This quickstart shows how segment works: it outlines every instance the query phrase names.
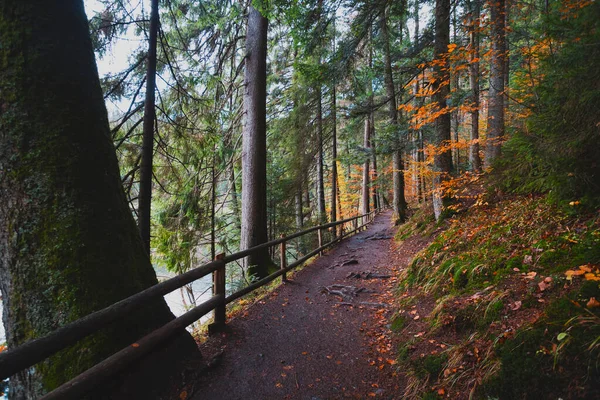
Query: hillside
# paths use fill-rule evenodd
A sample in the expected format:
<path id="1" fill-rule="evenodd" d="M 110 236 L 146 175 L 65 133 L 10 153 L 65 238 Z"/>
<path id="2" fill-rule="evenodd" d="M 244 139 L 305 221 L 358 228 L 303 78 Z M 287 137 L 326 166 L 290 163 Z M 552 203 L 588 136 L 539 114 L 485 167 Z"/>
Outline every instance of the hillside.
<path id="1" fill-rule="evenodd" d="M 600 217 L 597 213 L 577 213 L 550 205 L 545 196 L 506 196 L 483 194 L 479 187 L 477 201 L 437 226 L 429 215 L 427 205 L 418 210 L 407 223 L 399 227 L 397 241 L 411 240 L 415 235 L 430 238 L 430 244 L 414 258 L 409 267 L 402 272 L 397 295 L 397 309 L 392 324 L 398 344 L 399 369 L 406 372 L 407 384 L 402 398 L 513 399 L 554 398 L 571 399 L 595 399 L 600 397 Z"/>

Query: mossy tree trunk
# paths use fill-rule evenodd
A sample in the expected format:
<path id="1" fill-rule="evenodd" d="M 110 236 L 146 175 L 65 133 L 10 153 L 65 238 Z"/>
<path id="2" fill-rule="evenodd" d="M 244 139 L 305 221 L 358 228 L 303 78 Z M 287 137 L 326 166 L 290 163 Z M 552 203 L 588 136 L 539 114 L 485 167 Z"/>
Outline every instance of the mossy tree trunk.
<path id="1" fill-rule="evenodd" d="M 109 127 L 82 0 L 5 0 L 0 3 L 0 206 L 0 287 L 3 297 L 3 316 L 9 347 L 13 348 L 155 284 L 157 280 L 131 214 L 121 185 L 116 155 L 109 133 Z M 154 328 L 173 318 L 165 303 L 161 300 L 36 366 L 10 378 L 10 395 L 12 399 L 32 399 L 54 388 L 118 350 L 129 345 Z M 164 374 L 174 367 L 175 358 L 198 351 L 190 336 L 183 332 L 170 347 L 145 359 L 136 369 Z M 144 380 L 139 374 L 114 379 L 103 391 L 105 397 L 132 396 L 123 385 Z M 159 379 L 150 379 L 141 391 L 158 389 Z"/>

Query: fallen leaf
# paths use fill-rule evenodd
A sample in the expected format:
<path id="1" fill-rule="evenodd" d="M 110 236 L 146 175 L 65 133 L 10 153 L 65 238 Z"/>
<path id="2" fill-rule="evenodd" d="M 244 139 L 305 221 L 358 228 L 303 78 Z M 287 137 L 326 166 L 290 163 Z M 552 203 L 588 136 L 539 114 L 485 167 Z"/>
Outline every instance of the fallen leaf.
<path id="1" fill-rule="evenodd" d="M 137 343 L 133 343 L 131 346 L 135 348 L 137 348 L 141 346 Z"/>
<path id="2" fill-rule="evenodd" d="M 533 279 L 537 276 L 537 272 L 532 271 L 528 273 L 527 273 L 525 277 L 527 279 Z"/>
<path id="3" fill-rule="evenodd" d="M 438 395 L 443 396 L 445 395 L 445 390 L 442 388 L 441 388 L 437 391 Z"/>
<path id="4" fill-rule="evenodd" d="M 515 303 L 514 304 L 510 306 L 511 310 L 515 311 L 519 309 L 521 307 L 522 303 L 522 301 L 515 301 Z"/>
<path id="5" fill-rule="evenodd" d="M 543 281 L 538 283 L 538 287 L 541 292 L 545 291 L 550 285 L 549 285 Z"/>
<path id="6" fill-rule="evenodd" d="M 179 396 L 180 400 L 186 400 L 188 395 L 187 392 L 188 391 L 182 391 Z"/>
<path id="7" fill-rule="evenodd" d="M 585 279 L 591 281 L 600 281 L 600 276 L 596 274 L 592 273 L 586 273 L 585 275 Z"/>
<path id="8" fill-rule="evenodd" d="M 274 385 L 278 388 L 282 388 L 284 386 L 280 383 L 278 382 Z"/>
<path id="9" fill-rule="evenodd" d="M 595 297 L 591 297 L 587 304 L 586 303 L 587 308 L 595 308 L 600 307 L 600 303 Z"/>

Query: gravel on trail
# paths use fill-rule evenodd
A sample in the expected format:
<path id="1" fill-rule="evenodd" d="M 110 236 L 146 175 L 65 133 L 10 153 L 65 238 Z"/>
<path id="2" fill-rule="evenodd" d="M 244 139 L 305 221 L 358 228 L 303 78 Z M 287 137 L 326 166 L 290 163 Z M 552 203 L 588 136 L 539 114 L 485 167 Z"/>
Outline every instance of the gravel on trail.
<path id="1" fill-rule="evenodd" d="M 228 323 L 230 331 L 211 338 L 200 347 L 207 359 L 215 358 L 215 366 L 207 371 L 193 386 L 192 400 L 304 399 L 308 400 L 377 398 L 384 399 L 399 399 L 403 384 L 401 375 L 396 371 L 394 349 L 385 336 L 389 336 L 389 324 L 393 311 L 391 303 L 396 271 L 406 265 L 397 265 L 399 258 L 393 239 L 394 229 L 391 225 L 391 210 L 378 215 L 368 229 L 344 240 L 340 244 L 294 275 L 291 279 Z M 402 257 L 403 264 L 410 258 Z"/>

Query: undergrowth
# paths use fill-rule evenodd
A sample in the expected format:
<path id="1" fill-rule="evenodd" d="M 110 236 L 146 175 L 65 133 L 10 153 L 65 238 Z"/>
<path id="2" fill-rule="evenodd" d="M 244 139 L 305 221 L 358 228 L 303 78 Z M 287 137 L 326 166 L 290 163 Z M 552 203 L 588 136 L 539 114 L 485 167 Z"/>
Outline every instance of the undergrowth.
<path id="1" fill-rule="evenodd" d="M 576 218 L 556 207 L 549 205 L 543 197 L 512 197 L 494 204 L 472 208 L 468 214 L 458 215 L 450 221 L 450 227 L 436 238 L 431 245 L 416 256 L 407 272 L 406 284 L 422 286 L 424 290 L 441 293 L 471 291 L 480 289 L 498 282 L 514 271 L 544 270 L 549 274 L 561 274 L 566 270 L 587 263 L 600 264 L 600 217 L 596 215 Z"/>
<path id="2" fill-rule="evenodd" d="M 397 313 L 393 324 L 394 330 L 401 339 L 397 352 L 398 365 L 405 373 L 408 382 L 403 397 L 410 399 L 432 398 L 519 399 L 550 398 L 576 399 L 600 398 L 600 302 L 600 215 L 579 213 L 562 209 L 541 196 L 512 196 L 507 198 L 479 202 L 448 221 L 446 229 L 435 237 L 429 246 L 419 253 L 401 277 L 400 293 L 411 292 L 412 296 L 403 295 L 402 302 L 418 304 L 426 298 L 435 298 L 435 306 L 416 323 L 408 314 Z M 414 234 L 427 235 L 438 229 L 422 210 L 398 230 L 397 240 L 402 240 Z M 432 354 L 431 349 L 443 342 L 449 346 L 443 352 Z M 421 337 L 414 337 L 412 329 L 423 330 L 423 321 L 429 330 Z"/>

